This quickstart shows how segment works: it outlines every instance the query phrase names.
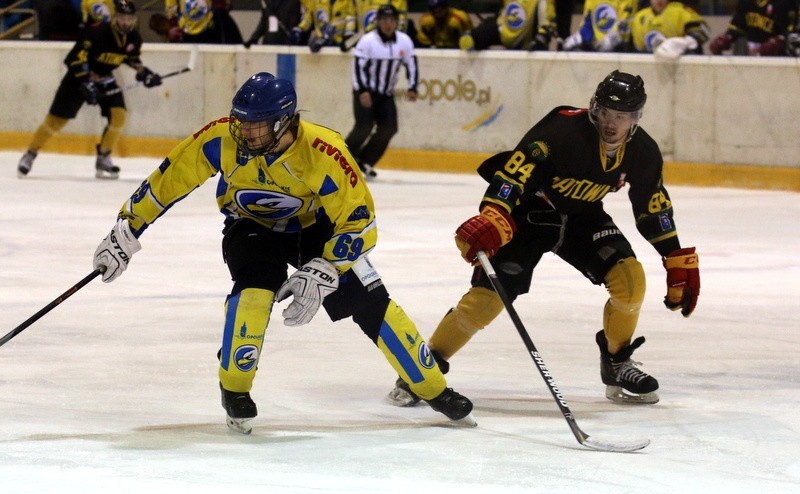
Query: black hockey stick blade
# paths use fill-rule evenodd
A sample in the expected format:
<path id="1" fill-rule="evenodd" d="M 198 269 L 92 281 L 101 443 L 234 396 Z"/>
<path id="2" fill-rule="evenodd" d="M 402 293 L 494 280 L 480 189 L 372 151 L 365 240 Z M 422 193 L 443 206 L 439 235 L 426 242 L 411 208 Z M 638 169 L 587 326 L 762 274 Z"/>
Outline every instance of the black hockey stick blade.
<path id="1" fill-rule="evenodd" d="M 0 347 L 20 333 L 54 308 L 60 304 L 95 278 L 104 272 L 100 269 L 96 269 L 77 283 L 25 321 L 0 339 Z"/>
<path id="2" fill-rule="evenodd" d="M 491 284 L 500 298 L 515 327 L 525 344 L 529 354 L 532 358 L 538 371 L 544 380 L 556 403 L 578 442 L 589 449 L 610 452 L 631 452 L 640 450 L 651 444 L 649 439 L 633 441 L 606 441 L 593 438 L 581 430 L 558 387 L 551 372 L 547 368 L 545 364 L 512 304 L 493 267 L 488 257 L 484 251 L 478 251 L 477 256 L 481 266 L 489 278 Z"/>

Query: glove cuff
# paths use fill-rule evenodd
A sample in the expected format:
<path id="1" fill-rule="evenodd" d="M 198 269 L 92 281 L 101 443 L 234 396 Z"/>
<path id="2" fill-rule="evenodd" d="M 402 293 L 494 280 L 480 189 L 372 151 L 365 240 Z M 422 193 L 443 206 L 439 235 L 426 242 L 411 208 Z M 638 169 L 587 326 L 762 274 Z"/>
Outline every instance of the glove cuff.
<path id="1" fill-rule="evenodd" d="M 695 251 L 695 247 L 689 247 L 676 250 L 672 252 L 663 259 L 665 269 L 680 268 L 698 268 L 698 257 Z"/>
<path id="2" fill-rule="evenodd" d="M 487 219 L 499 232 L 501 239 L 501 245 L 504 245 L 510 241 L 517 228 L 513 218 L 503 209 L 490 203 L 482 208 L 480 215 Z"/>

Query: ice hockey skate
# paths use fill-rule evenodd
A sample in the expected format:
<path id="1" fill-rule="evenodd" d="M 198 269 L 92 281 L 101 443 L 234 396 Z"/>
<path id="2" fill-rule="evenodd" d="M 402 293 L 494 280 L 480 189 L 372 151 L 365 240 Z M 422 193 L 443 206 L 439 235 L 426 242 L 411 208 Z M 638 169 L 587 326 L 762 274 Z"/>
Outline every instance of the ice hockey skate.
<path id="1" fill-rule="evenodd" d="M 606 387 L 606 397 L 613 402 L 629 404 L 655 404 L 660 400 L 656 392 L 659 386 L 657 380 L 639 369 L 640 362 L 635 362 L 630 358 L 634 350 L 646 342 L 644 337 L 637 338 L 630 344 L 613 355 L 609 354 L 607 347 L 607 340 L 602 329 L 595 337 L 601 353 L 601 378 Z"/>
<path id="2" fill-rule="evenodd" d="M 430 400 L 425 400 L 433 410 L 440 412 L 456 423 L 472 427 L 477 426 L 477 423 L 471 413 L 473 406 L 472 402 L 467 398 L 450 388 L 445 388 L 445 390 L 436 397 Z"/>
<path id="3" fill-rule="evenodd" d="M 365 163 L 366 164 L 360 164 L 361 169 L 365 179 L 368 183 L 376 179 L 377 174 L 373 165 Z"/>
<path id="4" fill-rule="evenodd" d="M 248 392 L 242 393 L 225 390 L 220 383 L 221 395 L 221 403 L 226 412 L 226 423 L 229 428 L 234 431 L 243 434 L 250 434 L 252 431 L 252 419 L 257 416 L 257 408 L 250 396 Z"/>
<path id="5" fill-rule="evenodd" d="M 110 157 L 110 151 L 104 153 L 100 152 L 99 146 L 97 146 L 97 154 L 95 167 L 96 169 L 96 178 L 101 179 L 118 179 L 119 177 L 120 168 L 114 165 Z"/>
<path id="6" fill-rule="evenodd" d="M 32 167 L 33 162 L 37 155 L 37 153 L 29 150 L 27 150 L 24 154 L 19 161 L 17 170 L 19 179 L 25 177 L 30 171 Z"/>
<path id="7" fill-rule="evenodd" d="M 421 400 L 410 388 L 405 381 L 398 377 L 396 381 L 395 386 L 389 393 L 385 399 L 394 406 L 403 407 L 410 407 L 418 404 Z"/>

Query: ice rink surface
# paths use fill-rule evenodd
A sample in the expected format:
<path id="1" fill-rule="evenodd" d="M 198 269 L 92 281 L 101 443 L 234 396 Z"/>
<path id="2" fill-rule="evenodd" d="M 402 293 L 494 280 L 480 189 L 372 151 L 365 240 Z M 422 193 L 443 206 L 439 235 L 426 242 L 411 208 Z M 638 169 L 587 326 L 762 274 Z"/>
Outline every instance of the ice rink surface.
<path id="1" fill-rule="evenodd" d="M 666 278 L 657 253 L 637 234 L 625 192 L 611 195 L 605 205 L 634 246 L 648 276 L 648 290 L 637 333 L 648 340 L 633 356 L 660 381 L 661 402 L 653 406 L 619 406 L 605 399 L 594 335 L 600 327 L 606 294 L 553 255 L 546 256 L 535 273 L 532 291 L 516 300 L 516 308 L 583 431 L 606 440 L 652 439 L 650 447 L 632 454 L 594 452 L 578 445 L 506 314 L 502 315 L 452 359 L 447 383 L 473 400 L 478 428 L 458 428 L 426 406 L 395 408 L 383 400 L 396 378 L 383 356 L 350 320 L 332 324 L 323 311 L 305 328 L 284 327 L 280 314 L 286 303 L 275 306 L 252 394 L 260 410 L 250 437 L 228 431 L 219 399 L 216 359 L 230 279 L 220 253 L 222 215 L 215 209 L 215 177 L 159 219 L 141 238 L 143 247 L 122 277 L 110 285 L 95 280 L 0 348 L 0 491 L 10 493 L 113 492 L 117 494 L 162 491 L 201 493 L 246 491 L 270 493 L 472 493 L 495 492 L 599 493 L 800 493 L 800 210 L 798 193 L 669 187 L 683 246 L 696 245 L 700 258 L 702 290 L 696 312 L 688 320 L 662 306 Z M 92 271 L 92 253 L 113 224 L 120 205 L 160 161 L 156 159 L 116 159 L 124 171 L 118 182 L 93 179 L 93 157 L 40 154 L 28 179 L 16 179 L 17 152 L 0 154 L 0 335 L 6 334 Z M 443 315 L 467 289 L 471 271 L 453 246 L 452 231 L 474 213 L 485 185 L 478 176 L 380 171 L 372 186 L 381 236 L 372 260 L 392 294 L 428 338 Z"/>

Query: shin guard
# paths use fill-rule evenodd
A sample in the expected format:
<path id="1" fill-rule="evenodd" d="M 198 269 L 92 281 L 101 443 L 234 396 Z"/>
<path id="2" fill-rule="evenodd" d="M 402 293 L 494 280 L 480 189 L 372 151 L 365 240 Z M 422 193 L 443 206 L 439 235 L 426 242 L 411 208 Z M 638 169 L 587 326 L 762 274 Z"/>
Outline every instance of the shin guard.
<path id="1" fill-rule="evenodd" d="M 274 292 L 262 289 L 248 288 L 228 298 L 225 307 L 225 322 L 220 357 L 219 380 L 225 390 L 241 393 L 249 392 L 252 387 L 257 365 L 270 315 L 274 299 Z"/>
<path id="2" fill-rule="evenodd" d="M 478 331 L 482 329 L 498 316 L 503 309 L 502 301 L 494 291 L 481 287 L 473 287 L 462 297 L 457 306 L 449 311 L 442 320 L 430 338 L 431 349 L 437 352 L 444 360 L 448 360 L 470 340 Z"/>
<path id="3" fill-rule="evenodd" d="M 400 307 L 394 301 L 390 301 L 378 334 L 377 345 L 389 363 L 402 379 L 409 384 L 410 389 L 421 398 L 427 400 L 433 399 L 442 393 L 446 386 L 446 382 L 427 345 L 417 330 L 415 325 Z"/>
<path id="4" fill-rule="evenodd" d="M 607 274 L 605 278 L 605 284 L 610 296 L 604 308 L 603 328 L 608 342 L 610 352 L 614 353 L 629 343 L 636 328 L 641 307 L 644 297 L 646 285 L 644 272 L 641 264 L 632 256 L 619 261 Z"/>

